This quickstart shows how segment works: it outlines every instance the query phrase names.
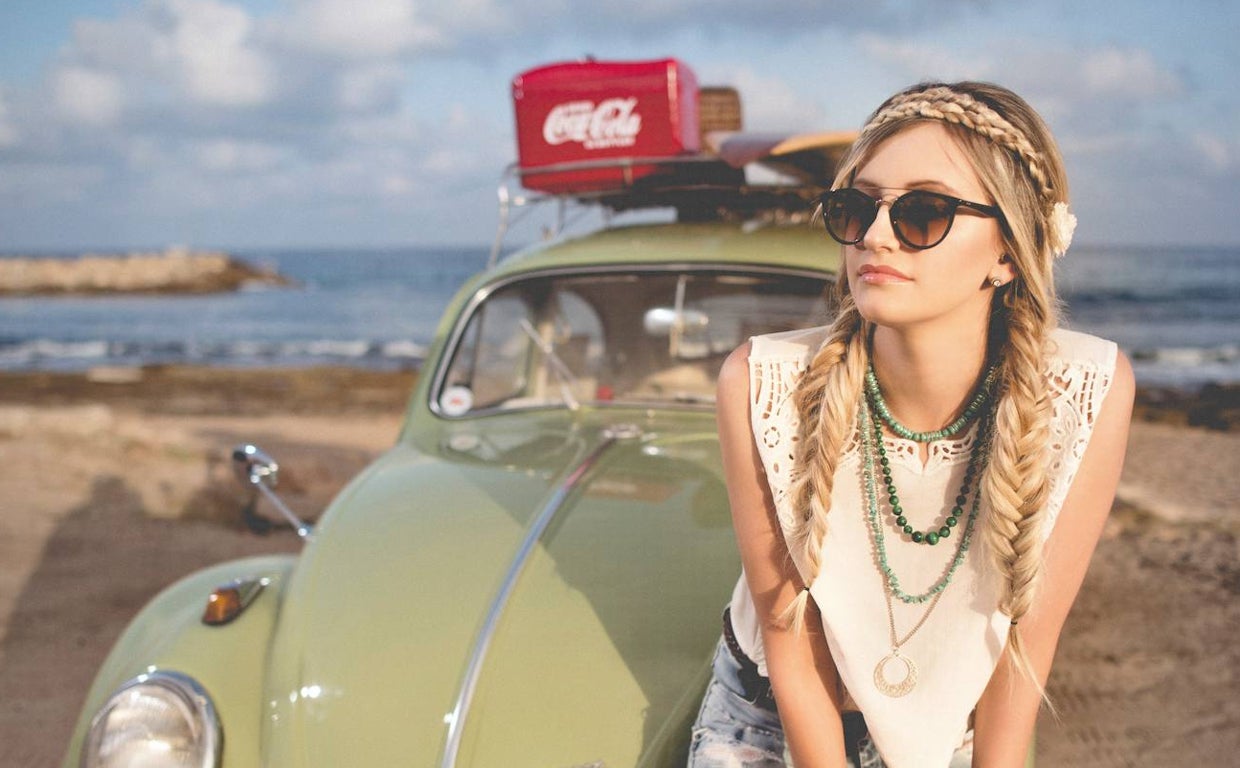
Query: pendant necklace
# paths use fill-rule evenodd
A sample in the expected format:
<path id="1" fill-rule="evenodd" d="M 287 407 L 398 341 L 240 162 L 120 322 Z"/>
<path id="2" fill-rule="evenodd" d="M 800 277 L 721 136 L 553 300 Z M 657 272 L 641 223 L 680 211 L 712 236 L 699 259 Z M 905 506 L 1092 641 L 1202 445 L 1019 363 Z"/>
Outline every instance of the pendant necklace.
<path id="1" fill-rule="evenodd" d="M 878 556 L 880 574 L 883 580 L 891 646 L 891 652 L 880 659 L 874 670 L 874 683 L 879 692 L 893 698 L 905 696 L 914 689 L 918 678 L 918 669 L 914 661 L 899 651 L 927 621 L 968 550 L 979 509 L 980 487 L 976 489 L 970 511 L 954 557 L 941 578 L 926 592 L 913 596 L 900 589 L 898 579 L 888 563 L 884 537 L 878 511 L 878 492 L 876 488 L 875 456 L 882 444 L 881 425 L 872 420 L 868 404 L 863 397 L 859 410 L 860 431 L 862 435 L 864 459 L 863 473 L 870 526 Z M 892 595 L 907 603 L 930 603 L 920 620 L 901 638 L 896 634 Z M 975 444 L 971 453 L 968 474 L 980 474 L 982 458 L 987 452 L 991 419 L 984 418 L 980 424 Z M 893 682 L 887 678 L 887 670 L 893 663 L 903 667 L 904 676 Z"/>

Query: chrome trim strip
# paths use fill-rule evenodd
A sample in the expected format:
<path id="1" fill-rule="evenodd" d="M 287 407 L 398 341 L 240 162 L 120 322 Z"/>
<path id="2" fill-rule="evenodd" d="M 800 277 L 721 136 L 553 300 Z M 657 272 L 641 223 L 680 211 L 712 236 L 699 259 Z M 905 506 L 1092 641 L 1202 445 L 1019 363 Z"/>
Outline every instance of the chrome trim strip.
<path id="1" fill-rule="evenodd" d="M 427 392 L 427 407 L 438 418 L 449 421 L 460 421 L 499 412 L 497 409 L 485 409 L 462 416 L 450 416 L 442 412 L 437 396 L 442 390 L 452 363 L 452 356 L 477 308 L 493 293 L 512 284 L 533 278 L 655 272 L 718 272 L 745 275 L 754 274 L 819 279 L 829 283 L 839 278 L 839 273 L 831 271 L 818 271 L 801 268 L 735 262 L 693 261 L 663 262 L 628 262 L 608 265 L 551 267 L 506 276 L 480 286 L 461 309 L 444 343 Z M 547 406 L 534 406 L 523 411 Z"/>
<path id="2" fill-rule="evenodd" d="M 455 706 L 445 717 L 448 730 L 441 764 L 442 768 L 454 768 L 464 731 L 465 722 L 487 653 L 502 614 L 520 576 L 536 545 L 573 490 L 598 462 L 600 458 L 621 436 L 614 432 L 604 432 L 602 441 L 590 454 L 585 457 L 561 483 L 532 524 L 513 559 L 487 614 L 469 659 Z"/>

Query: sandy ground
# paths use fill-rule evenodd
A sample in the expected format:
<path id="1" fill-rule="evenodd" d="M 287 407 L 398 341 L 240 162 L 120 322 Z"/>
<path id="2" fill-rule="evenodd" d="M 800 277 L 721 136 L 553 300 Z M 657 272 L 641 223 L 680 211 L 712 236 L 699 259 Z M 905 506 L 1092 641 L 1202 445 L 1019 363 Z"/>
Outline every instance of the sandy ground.
<path id="1" fill-rule="evenodd" d="M 245 495 L 232 478 L 227 455 L 241 441 L 257 442 L 281 461 L 283 489 L 294 508 L 311 515 L 372 457 L 394 441 L 412 374 L 364 374 L 346 371 L 233 373 L 173 369 L 148 371 L 138 383 L 105 371 L 94 379 L 29 374 L 0 377 L 0 626 L 0 766 L 57 765 L 94 672 L 128 619 L 157 591 L 185 573 L 220 560 L 256 553 L 297 551 L 299 544 L 287 529 L 260 537 L 239 523 Z M 1039 766 L 1226 766 L 1240 753 L 1240 642 L 1240 546 L 1240 433 L 1185 427 L 1184 408 L 1154 408 L 1134 427 L 1119 499 L 1066 630 L 1049 687 L 1061 720 L 1044 717 L 1039 729 Z"/>

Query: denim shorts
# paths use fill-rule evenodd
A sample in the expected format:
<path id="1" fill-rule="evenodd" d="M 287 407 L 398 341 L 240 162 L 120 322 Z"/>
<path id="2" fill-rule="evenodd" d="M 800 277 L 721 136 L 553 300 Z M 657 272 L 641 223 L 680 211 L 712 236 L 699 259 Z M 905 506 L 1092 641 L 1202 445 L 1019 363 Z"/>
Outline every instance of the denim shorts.
<path id="1" fill-rule="evenodd" d="M 792 763 L 787 755 L 781 723 L 777 712 L 749 702 L 745 697 L 740 677 L 741 665 L 721 640 L 717 646 L 713 662 L 713 675 L 708 685 L 693 731 L 688 763 L 689 768 L 781 768 Z M 884 764 L 869 736 L 861 736 L 855 745 L 856 760 L 850 755 L 847 765 L 851 768 L 884 768 Z"/>

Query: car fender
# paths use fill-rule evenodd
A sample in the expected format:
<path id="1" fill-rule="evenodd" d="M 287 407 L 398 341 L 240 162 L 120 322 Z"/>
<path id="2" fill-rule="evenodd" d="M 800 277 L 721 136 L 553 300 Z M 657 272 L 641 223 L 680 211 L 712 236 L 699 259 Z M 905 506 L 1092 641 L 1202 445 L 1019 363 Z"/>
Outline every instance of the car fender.
<path id="1" fill-rule="evenodd" d="M 224 733 L 223 764 L 236 768 L 261 765 L 260 731 L 264 706 L 262 690 L 270 644 L 280 612 L 284 589 L 297 558 L 292 555 L 274 555 L 247 558 L 220 564 L 195 572 L 163 590 L 140 611 L 115 643 L 89 690 L 63 762 L 64 768 L 77 768 L 82 745 L 95 713 L 120 686 L 137 676 L 159 670 L 176 671 L 194 678 L 213 700 Z M 201 621 L 208 597 L 214 589 L 234 579 L 263 578 L 269 582 L 240 615 L 226 625 L 210 626 Z"/>

